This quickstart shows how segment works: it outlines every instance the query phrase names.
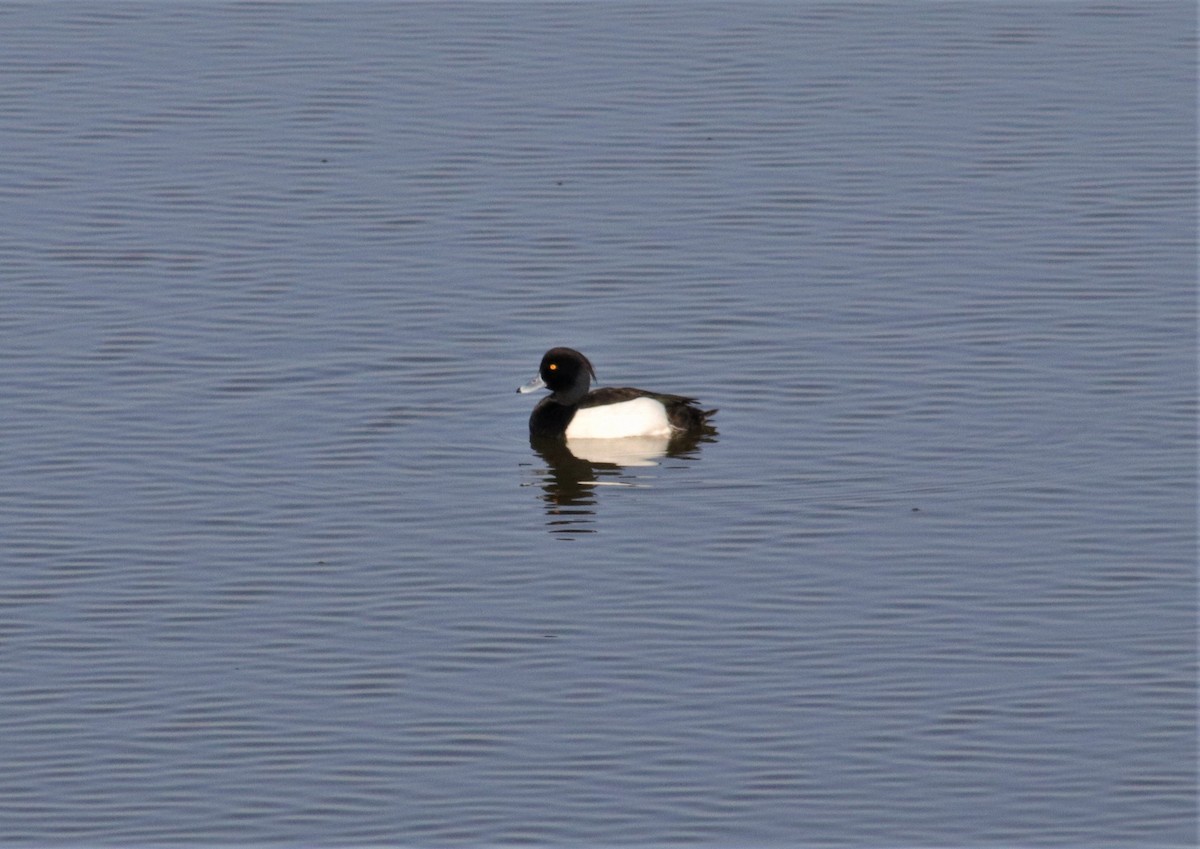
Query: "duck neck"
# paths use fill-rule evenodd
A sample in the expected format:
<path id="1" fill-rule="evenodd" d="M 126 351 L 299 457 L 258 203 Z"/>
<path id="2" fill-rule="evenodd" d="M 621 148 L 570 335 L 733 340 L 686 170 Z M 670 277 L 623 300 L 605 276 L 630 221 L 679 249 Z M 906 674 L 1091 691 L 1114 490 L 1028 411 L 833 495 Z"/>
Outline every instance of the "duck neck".
<path id="1" fill-rule="evenodd" d="M 573 406 L 577 404 L 587 395 L 590 388 L 590 382 L 586 374 L 581 373 L 580 377 L 571 387 L 557 391 L 551 396 L 551 400 L 563 406 Z"/>

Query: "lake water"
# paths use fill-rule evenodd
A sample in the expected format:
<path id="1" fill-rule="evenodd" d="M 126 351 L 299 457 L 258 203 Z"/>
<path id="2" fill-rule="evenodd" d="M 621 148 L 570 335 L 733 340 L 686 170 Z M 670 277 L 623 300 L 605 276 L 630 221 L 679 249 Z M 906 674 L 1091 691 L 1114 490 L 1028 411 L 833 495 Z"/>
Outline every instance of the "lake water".
<path id="1" fill-rule="evenodd" d="M 0 842 L 11 845 L 794 846 L 1192 846 L 1197 841 L 1196 10 L 1193 3 L 1041 4 L 28 4 L 0 10 Z M 604 383 L 687 394 L 720 409 L 711 441 L 633 458 L 533 450 L 525 430 L 533 399 L 513 393 L 556 343 L 584 350 Z"/>

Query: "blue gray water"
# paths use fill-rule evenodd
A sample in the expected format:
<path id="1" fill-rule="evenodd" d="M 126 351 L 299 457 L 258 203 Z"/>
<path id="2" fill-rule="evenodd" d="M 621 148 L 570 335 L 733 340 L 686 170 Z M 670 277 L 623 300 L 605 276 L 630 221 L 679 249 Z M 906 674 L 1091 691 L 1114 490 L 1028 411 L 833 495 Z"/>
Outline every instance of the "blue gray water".
<path id="1" fill-rule="evenodd" d="M 32 4 L 0 8 L 0 844 L 11 845 L 930 845 L 1193 846 L 1196 828 L 1196 11 L 1193 3 L 756 5 Z M 555 343 L 583 349 L 605 383 L 689 394 L 720 410 L 713 440 L 637 462 L 533 451 L 525 432 L 532 399 L 513 393 Z"/>

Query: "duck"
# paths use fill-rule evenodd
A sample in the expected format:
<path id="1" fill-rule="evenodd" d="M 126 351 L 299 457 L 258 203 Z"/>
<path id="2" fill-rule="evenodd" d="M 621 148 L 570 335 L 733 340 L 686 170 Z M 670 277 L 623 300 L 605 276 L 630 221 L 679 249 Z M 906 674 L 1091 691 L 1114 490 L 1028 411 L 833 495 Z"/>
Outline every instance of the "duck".
<path id="1" fill-rule="evenodd" d="M 708 421 L 718 410 L 701 410 L 695 398 L 660 393 L 629 387 L 605 387 L 591 390 L 591 381 L 596 379 L 595 371 L 589 359 L 578 351 L 567 347 L 553 347 L 543 355 L 537 374 L 531 381 L 517 389 L 517 393 L 530 393 L 547 387 L 552 393 L 538 402 L 529 419 L 530 436 L 575 439 L 611 439 L 635 437 L 696 435 L 713 432 Z"/>

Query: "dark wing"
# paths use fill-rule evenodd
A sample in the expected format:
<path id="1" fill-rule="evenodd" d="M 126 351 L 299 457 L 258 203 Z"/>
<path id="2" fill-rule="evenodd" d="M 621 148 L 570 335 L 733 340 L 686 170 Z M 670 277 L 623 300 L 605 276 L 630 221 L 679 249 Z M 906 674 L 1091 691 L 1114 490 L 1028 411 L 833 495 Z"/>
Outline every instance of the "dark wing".
<path id="1" fill-rule="evenodd" d="M 580 402 L 578 406 L 582 408 L 614 404 L 629 401 L 641 397 L 660 397 L 646 391 L 629 387 L 603 387 L 589 392 Z"/>

